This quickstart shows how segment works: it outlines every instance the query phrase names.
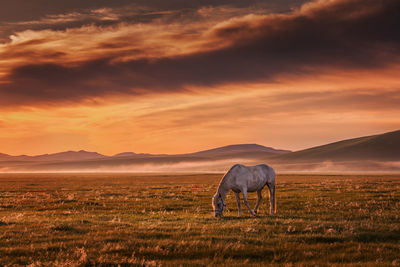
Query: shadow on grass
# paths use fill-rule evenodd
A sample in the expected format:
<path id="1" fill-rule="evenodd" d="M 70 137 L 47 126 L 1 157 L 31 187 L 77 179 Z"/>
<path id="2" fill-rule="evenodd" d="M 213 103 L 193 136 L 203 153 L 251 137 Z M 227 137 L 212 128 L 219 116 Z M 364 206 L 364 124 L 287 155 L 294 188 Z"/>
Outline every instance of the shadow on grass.
<path id="1" fill-rule="evenodd" d="M 0 208 L 7 209 L 12 209 L 17 207 L 14 205 L 1 205 Z"/>
<path id="2" fill-rule="evenodd" d="M 85 201 L 87 202 L 82 202 L 82 205 L 89 206 L 103 206 L 103 205 L 97 202 L 89 201 Z"/>
<path id="3" fill-rule="evenodd" d="M 323 236 L 317 235 L 319 236 L 306 237 L 301 239 L 306 243 L 308 244 L 323 243 L 329 243 L 327 244 L 336 243 L 342 243 L 346 241 L 345 239 L 337 237 L 331 237 Z"/>
<path id="4" fill-rule="evenodd" d="M 0 221 L 0 226 L 13 225 L 17 223 L 14 222 L 8 222 Z"/>
<path id="5" fill-rule="evenodd" d="M 231 215 L 233 216 L 228 216 L 216 217 L 212 216 L 213 219 L 218 220 L 224 220 L 241 221 L 249 220 L 266 219 L 274 219 L 281 218 L 281 217 L 274 215 L 273 216 L 269 215 L 257 215 L 254 217 L 249 215 L 235 216 Z"/>
<path id="6" fill-rule="evenodd" d="M 50 228 L 53 231 L 69 233 L 79 234 L 83 234 L 88 232 L 87 230 L 79 229 L 69 225 L 61 225 Z"/>
<path id="7" fill-rule="evenodd" d="M 73 200 L 64 199 L 60 199 L 62 200 L 53 201 L 52 203 L 57 204 L 62 204 L 75 203 L 78 201 L 76 200 L 71 199 Z"/>
<path id="8" fill-rule="evenodd" d="M 398 243 L 400 240 L 400 231 L 386 231 L 384 232 L 364 232 L 357 234 L 354 238 L 356 241 L 365 243 L 374 242 L 385 242 Z"/>
<path id="9" fill-rule="evenodd" d="M 223 216 L 221 217 L 214 217 L 212 218 L 216 220 L 229 221 L 238 221 L 253 220 L 257 218 L 261 218 L 259 217 L 242 216 L 241 217 L 235 216 Z"/>

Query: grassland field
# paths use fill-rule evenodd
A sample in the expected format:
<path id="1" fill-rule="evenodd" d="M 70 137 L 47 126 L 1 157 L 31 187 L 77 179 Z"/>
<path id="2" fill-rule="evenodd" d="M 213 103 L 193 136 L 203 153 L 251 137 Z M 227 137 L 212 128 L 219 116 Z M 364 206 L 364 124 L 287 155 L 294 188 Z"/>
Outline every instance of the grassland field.
<path id="1" fill-rule="evenodd" d="M 231 193 L 227 197 L 227 210 L 222 218 L 214 218 L 212 213 L 211 198 L 215 192 L 222 175 L 218 174 L 92 174 L 0 174 L 0 266 L 223 266 L 400 266 L 400 175 L 277 175 L 277 214 L 273 216 L 268 215 L 269 203 L 267 189 L 263 194 L 263 201 L 255 219 L 243 208 L 244 215 L 238 219 L 235 196 Z M 256 193 L 249 193 L 251 206 L 255 205 Z"/>

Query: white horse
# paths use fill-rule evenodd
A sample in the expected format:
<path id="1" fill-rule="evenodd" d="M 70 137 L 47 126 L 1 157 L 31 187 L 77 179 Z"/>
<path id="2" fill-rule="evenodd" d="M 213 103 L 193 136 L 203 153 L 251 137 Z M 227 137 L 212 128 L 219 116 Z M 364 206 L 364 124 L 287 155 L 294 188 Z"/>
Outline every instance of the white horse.
<path id="1" fill-rule="evenodd" d="M 226 207 L 225 200 L 227 193 L 231 190 L 235 193 L 238 207 L 238 215 L 241 216 L 242 214 L 240 202 L 240 192 L 242 192 L 245 205 L 246 205 L 251 215 L 254 216 L 257 212 L 258 207 L 262 198 L 261 190 L 267 185 L 270 193 L 270 214 L 273 215 L 275 211 L 275 172 L 272 167 L 265 164 L 262 164 L 254 166 L 245 166 L 240 164 L 236 164 L 225 174 L 221 181 L 216 194 L 213 196 L 213 200 L 212 202 L 215 214 L 215 217 L 222 216 L 222 212 Z M 253 212 L 250 207 L 247 200 L 247 192 L 254 192 L 257 191 L 257 201 Z"/>

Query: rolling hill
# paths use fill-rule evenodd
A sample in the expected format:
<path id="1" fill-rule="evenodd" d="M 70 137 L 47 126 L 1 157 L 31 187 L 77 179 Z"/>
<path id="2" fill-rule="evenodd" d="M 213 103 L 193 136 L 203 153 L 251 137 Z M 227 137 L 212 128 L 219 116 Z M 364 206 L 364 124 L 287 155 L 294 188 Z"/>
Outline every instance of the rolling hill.
<path id="1" fill-rule="evenodd" d="M 232 145 L 191 153 L 170 155 L 162 154 L 149 154 L 129 152 L 125 152 L 110 156 L 103 155 L 96 152 L 78 151 L 70 151 L 52 154 L 48 154 L 36 156 L 12 156 L 8 155 L 0 156 L 0 171 L 75 171 L 104 170 L 108 171 L 125 170 L 130 171 L 139 169 L 143 171 L 143 166 L 147 166 L 145 170 L 156 170 L 168 168 L 168 170 L 181 170 L 189 166 L 201 166 L 204 170 L 209 166 L 214 166 L 214 171 L 217 165 L 221 170 L 225 168 L 233 162 L 239 161 L 248 163 L 263 158 L 290 152 L 287 150 L 279 150 L 255 144 L 240 144 L 238 145 Z"/>
<path id="2" fill-rule="evenodd" d="M 307 149 L 277 156 L 273 158 L 276 161 L 306 162 L 313 161 L 352 161 L 363 160 L 386 161 L 400 161 L 400 131 L 395 131 L 382 134 L 350 139 L 332 143 Z"/>
<path id="3" fill-rule="evenodd" d="M 171 172 L 190 171 L 223 171 L 236 163 L 252 165 L 262 163 L 267 163 L 273 166 L 278 171 L 394 171 L 400 171 L 400 131 L 395 131 L 382 134 L 349 139 L 294 152 L 267 147 L 256 144 L 244 144 L 230 145 L 191 153 L 170 155 L 164 154 L 149 154 L 129 152 L 123 152 L 109 157 L 96 152 L 80 151 L 68 151 L 59 153 L 34 156 L 12 156 L 0 153 L 0 171 L 6 172 L 21 171 L 128 171 L 140 172 L 165 171 Z"/>
<path id="4" fill-rule="evenodd" d="M 45 154 L 33 156 L 21 155 L 17 156 L 13 156 L 5 154 L 0 153 L 0 161 L 45 161 L 43 162 L 50 161 L 65 161 L 84 160 L 95 159 L 106 158 L 107 156 L 100 154 L 96 152 L 90 152 L 81 150 L 79 151 L 68 151 L 57 153 L 49 154 Z"/>
<path id="5" fill-rule="evenodd" d="M 5 159 L 9 159 L 9 157 L 12 157 L 10 155 L 2 153 L 0 153 L 0 160 Z"/>
<path id="6" fill-rule="evenodd" d="M 260 157 L 267 157 L 275 155 L 284 154 L 292 151 L 286 150 L 281 150 L 256 144 L 237 144 L 235 145 L 230 145 L 208 150 L 201 151 L 193 153 L 186 154 L 182 154 L 182 156 L 195 156 L 215 158 L 220 158 L 239 157 L 243 158 Z"/>

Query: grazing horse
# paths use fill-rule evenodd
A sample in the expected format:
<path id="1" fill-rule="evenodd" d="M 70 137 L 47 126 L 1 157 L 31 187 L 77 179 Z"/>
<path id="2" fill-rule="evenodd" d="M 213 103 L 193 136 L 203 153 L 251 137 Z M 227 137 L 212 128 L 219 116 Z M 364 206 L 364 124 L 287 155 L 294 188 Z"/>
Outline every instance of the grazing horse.
<path id="1" fill-rule="evenodd" d="M 242 212 L 240 202 L 240 193 L 242 191 L 244 202 L 249 211 L 252 216 L 255 216 L 262 197 L 261 191 L 267 184 L 270 194 L 270 214 L 273 215 L 275 211 L 275 172 L 272 167 L 265 164 L 262 164 L 254 166 L 245 166 L 240 164 L 236 164 L 225 174 L 221 181 L 216 194 L 213 196 L 213 200 L 212 202 L 215 214 L 215 217 L 222 216 L 223 211 L 226 207 L 225 200 L 227 193 L 231 190 L 235 193 L 238 207 L 238 215 L 241 216 Z M 255 192 L 256 191 L 258 196 L 254 212 L 250 207 L 247 200 L 247 192 Z"/>

